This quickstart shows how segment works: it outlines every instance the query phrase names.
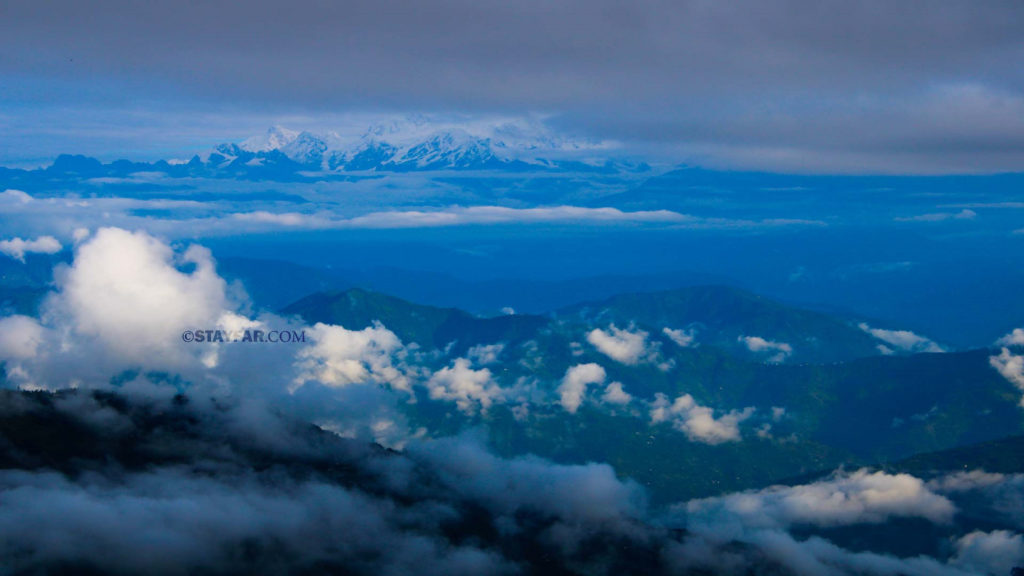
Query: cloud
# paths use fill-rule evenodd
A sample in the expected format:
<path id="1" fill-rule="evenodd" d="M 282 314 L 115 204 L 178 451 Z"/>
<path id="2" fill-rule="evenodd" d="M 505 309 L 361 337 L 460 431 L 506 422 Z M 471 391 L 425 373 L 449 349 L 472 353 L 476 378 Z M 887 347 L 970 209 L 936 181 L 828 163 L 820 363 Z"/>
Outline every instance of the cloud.
<path id="1" fill-rule="evenodd" d="M 73 264 L 57 280 L 58 291 L 44 304 L 46 317 L 64 326 L 79 340 L 100 342 L 107 353 L 121 362 L 134 363 L 156 368 L 178 366 L 194 356 L 182 348 L 181 335 L 185 329 L 212 329 L 233 306 L 228 298 L 225 281 L 218 276 L 209 249 L 191 245 L 182 255 L 175 254 L 170 247 L 144 232 L 133 232 L 112 228 L 104 228 L 78 247 Z M 182 271 L 179 267 L 192 267 L 191 271 Z"/>
<path id="2" fill-rule="evenodd" d="M 426 383 L 431 398 L 452 401 L 456 403 L 458 409 L 469 414 L 475 413 L 478 406 L 481 411 L 486 412 L 491 405 L 502 398 L 504 391 L 494 382 L 490 370 L 485 368 L 478 370 L 471 369 L 470 360 L 464 358 L 455 359 L 453 364 L 434 373 Z"/>
<path id="3" fill-rule="evenodd" d="M 632 396 L 628 393 L 624 391 L 623 386 L 621 382 L 611 382 L 606 388 L 601 400 L 606 403 L 618 405 L 625 405 L 632 401 Z"/>
<path id="4" fill-rule="evenodd" d="M 920 215 L 909 217 L 896 218 L 895 221 L 906 222 L 941 222 L 949 220 L 973 220 L 977 218 L 977 213 L 970 209 L 964 208 L 960 212 L 952 213 L 933 213 Z"/>
<path id="5" fill-rule="evenodd" d="M 928 487 L 934 491 L 945 493 L 957 492 L 974 490 L 1004 483 L 1007 478 L 1004 474 L 990 473 L 980 470 L 954 472 L 929 481 Z"/>
<path id="6" fill-rule="evenodd" d="M 626 519 L 642 517 L 646 503 L 645 495 L 635 482 L 619 480 L 611 467 L 605 464 L 555 465 L 533 456 L 502 460 L 488 452 L 477 442 L 449 438 L 418 444 L 414 450 L 418 456 L 426 459 L 437 468 L 445 482 L 459 491 L 483 502 L 491 512 L 510 517 L 518 512 L 540 512 L 553 515 L 565 521 L 612 523 Z"/>
<path id="7" fill-rule="evenodd" d="M 0 205 L 9 205 L 14 206 L 27 204 L 32 202 L 35 199 L 30 195 L 24 191 L 13 189 L 8 189 L 0 193 Z"/>
<path id="8" fill-rule="evenodd" d="M 745 345 L 750 352 L 759 353 L 774 353 L 768 358 L 768 362 L 776 363 L 780 363 L 786 360 L 792 354 L 793 350 L 791 345 L 787 343 L 767 340 L 758 336 L 739 336 L 738 341 Z"/>
<path id="9" fill-rule="evenodd" d="M 0 252 L 18 260 L 24 262 L 25 254 L 30 253 L 55 254 L 62 249 L 60 242 L 55 238 L 51 236 L 42 236 L 32 240 L 25 240 L 20 238 L 16 238 L 0 241 Z"/>
<path id="10" fill-rule="evenodd" d="M 666 327 L 661 331 L 677 345 L 684 348 L 690 347 L 695 344 L 696 334 L 696 330 L 691 329 L 687 330 L 681 329 L 673 329 Z"/>
<path id="11" fill-rule="evenodd" d="M 858 328 L 889 345 L 894 346 L 898 349 L 906 352 L 917 353 L 939 353 L 946 352 L 945 348 L 929 339 L 906 330 L 890 330 L 871 328 L 867 323 L 859 323 Z"/>
<path id="12" fill-rule="evenodd" d="M 957 539 L 954 545 L 956 550 L 956 556 L 953 560 L 953 564 L 963 567 L 981 574 L 1000 576 L 1007 574 L 1008 567 L 1015 567 L 1024 565 L 1024 536 L 1003 530 L 996 530 L 991 532 L 974 531 Z"/>
<path id="13" fill-rule="evenodd" d="M 48 397 L 0 394 L 0 417 L 7 423 L 29 415 L 56 435 L 72 432 L 91 441 L 110 442 L 119 450 L 69 454 L 50 443 L 25 451 L 34 442 L 32 431 L 18 431 L 4 438 L 17 446 L 0 475 L 0 534 L 10 561 L 5 566 L 17 571 L 48 572 L 61 569 L 162 574 L 341 571 L 371 574 L 513 574 L 536 566 L 539 554 L 545 569 L 599 574 L 610 566 L 632 566 L 648 574 L 658 571 L 658 551 L 665 541 L 665 531 L 645 523 L 646 499 L 640 485 L 620 478 L 605 464 L 559 465 L 536 457 L 500 458 L 469 437 L 417 441 L 400 453 L 342 439 L 287 416 L 275 407 L 239 403 L 242 397 L 211 403 L 195 397 L 158 401 L 74 392 Z M 58 462 L 69 474 L 29 469 L 40 455 Z M 621 554 L 619 546 L 641 555 Z M 595 546 L 607 553 L 588 554 Z"/>
<path id="14" fill-rule="evenodd" d="M 331 387 L 342 387 L 370 382 L 389 385 L 398 390 L 411 391 L 410 377 L 396 363 L 396 359 L 403 351 L 403 345 L 396 335 L 379 323 L 361 330 L 349 330 L 345 327 L 316 323 L 308 333 L 313 342 L 312 346 L 301 349 L 296 355 L 296 366 L 300 372 L 292 384 L 292 391 L 311 381 Z"/>
<path id="15" fill-rule="evenodd" d="M 1009 349 L 1004 347 L 1001 351 L 999 355 L 989 357 L 989 363 L 994 368 L 1008 381 L 1024 392 L 1024 355 L 1017 355 L 1012 353 Z M 1024 395 L 1019 403 L 1024 408 Z"/>
<path id="16" fill-rule="evenodd" d="M 505 344 L 500 343 L 496 344 L 483 344 L 472 347 L 467 352 L 467 357 L 475 364 L 483 366 L 496 363 L 505 348 Z"/>
<path id="17" fill-rule="evenodd" d="M 586 336 L 587 341 L 603 354 L 614 360 L 627 365 L 635 365 L 642 360 L 649 361 L 657 354 L 657 347 L 648 344 L 648 333 L 641 330 L 618 329 L 615 325 L 611 325 L 607 331 L 600 329 L 595 329 L 589 332 Z"/>
<path id="18" fill-rule="evenodd" d="M 923 481 L 908 474 L 890 474 L 863 469 L 850 473 L 837 473 L 829 479 L 805 485 L 772 487 L 759 491 L 749 491 L 693 501 L 676 508 L 678 512 L 684 513 L 688 527 L 724 539 L 741 538 L 745 532 L 755 530 L 783 530 L 795 526 L 835 527 L 862 524 L 881 524 L 892 518 L 923 518 L 935 523 L 945 524 L 951 522 L 956 509 L 950 500 L 931 491 Z"/>
<path id="19" fill-rule="evenodd" d="M 0 476 L 5 517 L 0 529 L 10 550 L 18 551 L 18 563 L 28 566 L 66 563 L 99 566 L 102 570 L 171 574 L 205 568 L 219 570 L 241 567 L 247 542 L 269 560 L 297 567 L 329 561 L 379 570 L 383 573 L 494 574 L 505 572 L 500 558 L 471 547 L 450 546 L 436 535 L 420 536 L 402 527 L 409 520 L 426 528 L 428 510 L 417 511 L 422 517 L 415 521 L 412 514 L 403 515 L 387 502 L 327 482 L 286 480 L 277 488 L 250 474 L 209 478 L 179 470 L 160 468 L 150 472 L 128 474 L 118 483 L 78 484 L 58 474 L 4 471 Z"/>
<path id="20" fill-rule="evenodd" d="M 606 373 L 603 367 L 595 363 L 581 364 L 570 367 L 566 372 L 557 390 L 561 405 L 568 413 L 575 414 L 584 399 L 587 385 L 604 383 L 606 377 Z"/>
<path id="21" fill-rule="evenodd" d="M 35 358 L 44 341 L 44 328 L 33 318 L 20 315 L 0 318 L 0 360 L 21 359 Z"/>
<path id="22" fill-rule="evenodd" d="M 685 433 L 691 441 L 714 445 L 730 442 L 737 442 L 741 440 L 739 424 L 752 416 L 755 410 L 752 406 L 739 410 L 733 410 L 715 419 L 713 408 L 699 405 L 689 393 L 681 396 L 671 403 L 664 394 L 658 393 L 655 400 L 651 405 L 650 416 L 652 424 L 671 422 L 673 428 Z"/>
<path id="23" fill-rule="evenodd" d="M 1024 346 L 1024 329 L 1016 328 L 1010 333 L 997 340 L 995 344 L 1002 346 Z"/>
<path id="24" fill-rule="evenodd" d="M 471 225 L 509 223 L 574 222 L 627 222 L 672 223 L 692 221 L 693 217 L 666 210 L 625 212 L 615 208 L 594 208 L 570 206 L 527 208 L 513 208 L 498 206 L 476 206 L 464 207 L 454 206 L 442 210 L 430 211 L 394 211 L 376 212 L 349 218 L 338 218 L 329 214 L 275 213 L 263 211 L 232 214 L 231 219 L 245 223 L 268 224 L 315 229 L 341 228 L 374 229 L 424 228 Z"/>
<path id="25" fill-rule="evenodd" d="M 686 529 L 692 535 L 678 546 L 668 546 L 668 556 L 679 569 L 704 569 L 716 573 L 739 574 L 749 571 L 753 557 L 781 567 L 783 572 L 807 576 L 826 575 L 845 576 L 853 574 L 935 576 L 967 576 L 975 572 L 925 556 L 902 558 L 869 551 L 856 552 L 839 547 L 815 533 L 837 527 L 884 524 L 896 519 L 917 518 L 950 527 L 957 509 L 951 500 L 933 491 L 923 480 L 907 474 L 891 474 L 863 469 L 851 473 L 839 471 L 826 479 L 803 485 L 772 487 L 695 500 L 674 506 L 665 521 L 667 525 Z M 792 532 L 795 528 L 812 535 L 800 541 Z M 1008 572 L 1010 564 L 1001 568 Z"/>
<path id="26" fill-rule="evenodd" d="M 153 2 L 126 17 L 122 1 L 108 0 L 84 9 L 70 2 L 41 6 L 18 2 L 7 11 L 0 37 L 0 52 L 13 55 L 0 69 L 17 86 L 4 95 L 14 135 L 34 135 L 12 140 L 10 150 L 24 156 L 27 141 L 38 158 L 66 149 L 69 140 L 114 151 L 184 147 L 183 139 L 211 141 L 210 130 L 233 130 L 237 138 L 272 118 L 314 115 L 339 110 L 452 111 L 494 113 L 543 111 L 567 128 L 652 148 L 717 165 L 790 170 L 903 171 L 1019 170 L 1022 98 L 1015 40 L 1022 9 L 1014 2 L 957 3 L 923 14 L 910 1 L 858 3 L 820 14 L 790 0 L 724 6 L 700 3 L 590 3 L 574 0 L 554 6 L 535 0 L 515 4 L 446 2 L 429 9 L 363 0 L 343 7 L 302 0 L 286 15 L 268 1 L 251 2 L 244 14 L 221 2 L 183 7 L 170 1 Z M 274 42 L 262 40 L 266 22 L 276 23 Z"/>

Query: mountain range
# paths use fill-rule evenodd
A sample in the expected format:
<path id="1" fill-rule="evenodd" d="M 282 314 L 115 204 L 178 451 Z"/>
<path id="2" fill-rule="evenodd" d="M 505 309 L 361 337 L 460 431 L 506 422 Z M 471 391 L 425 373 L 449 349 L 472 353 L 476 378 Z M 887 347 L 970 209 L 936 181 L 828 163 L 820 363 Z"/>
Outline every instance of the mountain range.
<path id="1" fill-rule="evenodd" d="M 122 177 L 139 172 L 161 172 L 173 177 L 234 178 L 256 180 L 301 181 L 348 174 L 456 171 L 538 172 L 608 174 L 650 171 L 649 164 L 628 159 L 613 146 L 558 136 L 540 125 L 501 124 L 481 127 L 431 124 L 423 122 L 396 122 L 371 126 L 359 136 L 343 137 L 333 132 L 298 131 L 275 125 L 264 134 L 239 141 L 221 143 L 186 160 L 167 159 L 150 162 L 122 160 L 106 163 L 87 156 L 62 154 L 48 167 L 37 170 L 0 169 L 0 178 L 6 177 L 13 186 L 28 173 L 41 173 L 47 177 L 80 178 Z"/>

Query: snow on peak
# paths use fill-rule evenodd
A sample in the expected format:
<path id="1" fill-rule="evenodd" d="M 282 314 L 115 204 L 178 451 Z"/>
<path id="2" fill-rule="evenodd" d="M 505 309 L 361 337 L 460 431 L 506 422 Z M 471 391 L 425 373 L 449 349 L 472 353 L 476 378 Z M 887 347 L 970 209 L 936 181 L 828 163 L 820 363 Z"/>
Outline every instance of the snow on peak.
<path id="1" fill-rule="evenodd" d="M 238 145 L 228 145 L 239 153 L 230 155 L 226 148 L 219 152 L 226 156 L 279 152 L 296 163 L 331 170 L 418 169 L 485 169 L 513 163 L 549 166 L 561 159 L 601 164 L 614 147 L 606 143 L 573 138 L 556 133 L 539 118 L 450 118 L 410 115 L 390 118 L 371 124 L 363 131 L 349 130 L 345 137 L 333 132 L 298 131 L 275 125 L 264 134 L 247 139 Z"/>
<path id="2" fill-rule="evenodd" d="M 273 126 L 267 130 L 265 134 L 249 138 L 241 143 L 240 148 L 250 152 L 266 152 L 274 150 L 281 150 L 296 140 L 301 133 L 298 131 L 288 129 L 281 126 Z"/>

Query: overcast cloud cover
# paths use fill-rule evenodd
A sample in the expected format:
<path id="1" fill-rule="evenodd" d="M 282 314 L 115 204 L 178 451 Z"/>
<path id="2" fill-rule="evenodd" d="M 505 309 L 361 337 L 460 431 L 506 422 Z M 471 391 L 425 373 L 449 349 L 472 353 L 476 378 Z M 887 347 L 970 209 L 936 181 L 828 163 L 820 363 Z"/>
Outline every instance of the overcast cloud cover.
<path id="1" fill-rule="evenodd" d="M 307 127 L 351 123 L 352 115 L 407 112 L 538 116 L 567 131 L 614 140 L 679 161 L 717 166 L 796 171 L 905 172 L 968 172 L 1020 170 L 1024 130 L 1024 46 L 1020 41 L 1024 8 L 1014 1 L 921 3 L 912 1 L 824 2 L 558 2 L 527 1 L 515 3 L 448 1 L 425 4 L 401 2 L 252 2 L 243 7 L 220 1 L 184 6 L 176 2 L 27 2 L 6 2 L 0 20 L 0 122 L 6 135 L 0 155 L 28 161 L 75 149 L 154 155 L 257 133 L 276 120 Z"/>

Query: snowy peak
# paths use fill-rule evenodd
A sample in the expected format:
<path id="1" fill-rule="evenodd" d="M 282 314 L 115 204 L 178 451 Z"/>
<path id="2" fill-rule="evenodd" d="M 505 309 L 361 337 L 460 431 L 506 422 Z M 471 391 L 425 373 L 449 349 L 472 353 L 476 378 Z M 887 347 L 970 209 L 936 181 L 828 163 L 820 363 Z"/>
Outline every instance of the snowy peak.
<path id="1" fill-rule="evenodd" d="M 431 121 L 421 116 L 408 116 L 370 125 L 365 131 L 343 137 L 334 132 L 318 133 L 292 130 L 281 126 L 271 127 L 265 134 L 247 139 L 239 144 L 222 144 L 200 159 L 212 167 L 235 166 L 261 166 L 291 164 L 300 170 L 342 172 L 383 171 L 399 172 L 449 170 L 607 170 L 617 164 L 607 156 L 614 149 L 603 143 L 569 138 L 556 134 L 541 122 L 532 120 L 489 122 L 470 121 L 446 122 Z"/>
<path id="2" fill-rule="evenodd" d="M 292 130 L 279 126 L 273 126 L 263 135 L 251 137 L 240 144 L 240 148 L 248 152 L 256 153 L 282 149 L 294 141 L 299 137 L 300 132 Z"/>

